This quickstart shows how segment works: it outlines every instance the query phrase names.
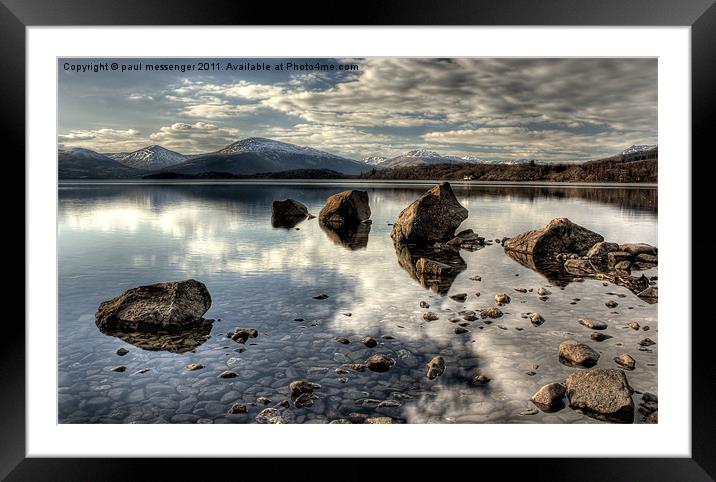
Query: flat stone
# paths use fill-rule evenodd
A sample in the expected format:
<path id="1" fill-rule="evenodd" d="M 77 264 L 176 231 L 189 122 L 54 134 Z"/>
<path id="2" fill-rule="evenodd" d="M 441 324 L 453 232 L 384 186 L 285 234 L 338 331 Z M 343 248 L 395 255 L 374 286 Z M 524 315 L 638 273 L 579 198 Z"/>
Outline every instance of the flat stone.
<path id="1" fill-rule="evenodd" d="M 597 352 L 587 345 L 573 340 L 568 340 L 561 343 L 559 347 L 559 360 L 571 366 L 591 367 L 596 364 L 600 356 Z"/>
<path id="2" fill-rule="evenodd" d="M 572 373 L 565 381 L 566 393 L 570 406 L 596 418 L 612 422 L 633 423 L 634 406 L 626 377 L 623 371 L 618 369 L 594 369 Z"/>

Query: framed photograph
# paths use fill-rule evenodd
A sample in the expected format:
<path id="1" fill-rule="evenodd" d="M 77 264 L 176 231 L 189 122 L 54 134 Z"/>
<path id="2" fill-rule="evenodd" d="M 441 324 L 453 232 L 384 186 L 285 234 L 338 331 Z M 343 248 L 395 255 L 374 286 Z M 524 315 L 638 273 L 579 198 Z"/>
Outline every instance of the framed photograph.
<path id="1" fill-rule="evenodd" d="M 8 159 L 24 159 L 25 197 L 25 324 L 8 324 L 10 338 L 3 353 L 2 476 L 12 480 L 123 479 L 154 463 L 126 458 L 253 458 L 264 474 L 291 474 L 295 468 L 257 459 L 272 457 L 342 457 L 341 467 L 359 474 L 365 457 L 412 457 L 418 470 L 432 458 L 475 458 L 504 472 L 545 480 L 711 480 L 715 477 L 711 324 L 692 320 L 692 298 L 704 289 L 691 281 L 692 208 L 710 201 L 692 202 L 692 159 L 707 158 L 707 127 L 713 120 L 715 8 L 711 2 L 551 2 L 547 4 L 395 2 L 359 10 L 345 26 L 332 25 L 328 10 L 263 6 L 207 5 L 144 3 L 136 8 L 107 3 L 5 1 L 0 10 Z M 178 461 L 161 476 L 185 474 L 185 462 Z"/>

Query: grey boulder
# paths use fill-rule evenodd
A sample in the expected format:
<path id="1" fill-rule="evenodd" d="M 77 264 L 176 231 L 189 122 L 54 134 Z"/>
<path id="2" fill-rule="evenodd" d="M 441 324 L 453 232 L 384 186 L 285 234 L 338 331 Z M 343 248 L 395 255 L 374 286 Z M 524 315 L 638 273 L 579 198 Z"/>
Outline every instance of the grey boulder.
<path id="1" fill-rule="evenodd" d="M 193 327 L 203 321 L 202 317 L 211 305 L 211 297 L 205 285 L 197 280 L 190 280 L 154 284 L 136 287 L 126 291 L 113 299 L 102 302 L 95 315 L 96 325 L 103 331 L 131 331 L 150 332 L 165 331 L 176 332 Z"/>

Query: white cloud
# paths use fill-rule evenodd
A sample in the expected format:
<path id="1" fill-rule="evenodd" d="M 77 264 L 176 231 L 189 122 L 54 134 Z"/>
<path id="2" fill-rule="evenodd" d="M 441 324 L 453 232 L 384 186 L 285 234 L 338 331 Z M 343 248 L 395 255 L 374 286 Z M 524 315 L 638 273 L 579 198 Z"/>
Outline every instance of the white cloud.
<path id="1" fill-rule="evenodd" d="M 234 128 L 226 127 L 221 127 L 215 124 L 203 122 L 197 122 L 195 123 L 175 123 L 169 126 L 164 126 L 149 136 L 150 140 L 165 147 L 184 153 L 192 153 L 207 152 L 217 150 L 236 140 L 239 135 L 239 130 Z"/>
<path id="2" fill-rule="evenodd" d="M 102 128 L 93 130 L 71 130 L 58 136 L 58 141 L 68 147 L 83 147 L 102 152 L 107 152 L 128 151 L 135 150 L 147 144 L 147 140 L 137 129 L 123 129 Z"/>

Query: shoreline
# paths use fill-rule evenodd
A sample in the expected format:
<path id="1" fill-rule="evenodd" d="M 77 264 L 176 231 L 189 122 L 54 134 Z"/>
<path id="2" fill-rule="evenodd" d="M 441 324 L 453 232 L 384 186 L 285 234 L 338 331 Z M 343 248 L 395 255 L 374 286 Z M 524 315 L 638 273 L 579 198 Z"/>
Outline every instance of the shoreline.
<path id="1" fill-rule="evenodd" d="M 419 186 L 433 185 L 443 180 L 370 180 L 348 179 L 212 179 L 110 179 L 67 179 L 58 181 L 58 186 L 85 185 L 337 185 L 354 185 Z M 518 187 L 538 187 L 595 188 L 612 189 L 619 188 L 642 189 L 658 189 L 658 183 L 607 183 L 538 181 L 448 181 L 452 185 L 462 187 L 474 186 L 479 187 L 501 186 Z"/>

